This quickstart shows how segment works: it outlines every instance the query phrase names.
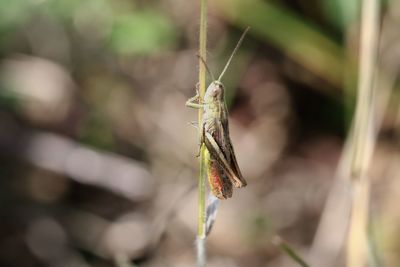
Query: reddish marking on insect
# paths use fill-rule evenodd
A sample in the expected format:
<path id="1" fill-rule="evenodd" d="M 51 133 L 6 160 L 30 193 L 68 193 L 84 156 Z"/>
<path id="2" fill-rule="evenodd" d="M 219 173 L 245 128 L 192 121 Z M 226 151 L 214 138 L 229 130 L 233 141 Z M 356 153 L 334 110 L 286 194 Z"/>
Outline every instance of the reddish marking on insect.
<path id="1" fill-rule="evenodd" d="M 210 186 L 213 193 L 217 198 L 222 199 L 226 199 L 231 197 L 232 195 L 232 185 L 228 178 L 224 175 L 222 170 L 220 166 L 217 161 L 211 159 L 210 162 L 208 169 L 208 177 Z"/>
<path id="2" fill-rule="evenodd" d="M 217 164 L 214 162 L 210 164 L 209 173 L 209 181 L 212 186 L 213 190 L 220 192 L 222 191 L 222 183 L 220 174 L 218 168 Z"/>

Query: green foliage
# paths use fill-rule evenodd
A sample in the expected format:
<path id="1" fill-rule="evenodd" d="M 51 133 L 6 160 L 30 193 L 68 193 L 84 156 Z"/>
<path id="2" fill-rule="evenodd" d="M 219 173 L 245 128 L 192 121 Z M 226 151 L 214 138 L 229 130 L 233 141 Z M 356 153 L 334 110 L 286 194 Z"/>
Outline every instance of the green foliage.
<path id="1" fill-rule="evenodd" d="M 340 0 L 322 0 L 322 5 L 323 11 L 332 24 L 341 29 L 342 32 L 345 32 L 346 28 L 350 24 L 354 22 L 357 17 L 359 9 L 360 4 L 359 0 L 354 1 Z"/>
<path id="2" fill-rule="evenodd" d="M 126 15 L 116 18 L 111 36 L 110 45 L 115 52 L 123 54 L 151 54 L 170 47 L 174 44 L 176 34 L 171 22 L 162 14 L 155 11 L 148 10 Z"/>

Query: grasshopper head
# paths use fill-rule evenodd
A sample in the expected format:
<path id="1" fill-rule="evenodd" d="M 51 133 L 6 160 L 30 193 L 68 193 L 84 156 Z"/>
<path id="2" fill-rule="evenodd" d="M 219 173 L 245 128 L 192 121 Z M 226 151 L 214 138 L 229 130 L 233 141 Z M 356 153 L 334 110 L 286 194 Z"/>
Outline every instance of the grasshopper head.
<path id="1" fill-rule="evenodd" d="M 211 89 L 211 93 L 210 91 L 212 97 L 218 100 L 223 100 L 224 98 L 224 88 L 223 84 L 219 81 L 213 81 Z"/>

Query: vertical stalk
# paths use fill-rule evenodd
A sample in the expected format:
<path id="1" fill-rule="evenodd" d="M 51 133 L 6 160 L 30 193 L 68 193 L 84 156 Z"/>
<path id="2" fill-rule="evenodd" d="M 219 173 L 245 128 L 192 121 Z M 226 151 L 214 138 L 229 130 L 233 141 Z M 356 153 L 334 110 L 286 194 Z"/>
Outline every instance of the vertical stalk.
<path id="1" fill-rule="evenodd" d="M 361 27 L 361 34 L 357 99 L 353 128 L 353 156 L 351 163 L 352 201 L 350 224 L 347 246 L 347 267 L 363 267 L 367 265 L 368 259 L 368 241 L 367 234 L 369 207 L 370 184 L 368 175 L 368 171 L 375 143 L 374 107 L 375 103 L 374 81 L 375 67 L 377 60 L 379 20 L 379 0 L 366 0 L 361 2 L 362 6 Z"/>
<path id="2" fill-rule="evenodd" d="M 198 182 L 198 219 L 197 242 L 197 267 L 204 267 L 206 263 L 205 238 L 206 238 L 206 214 L 205 179 L 206 172 L 205 159 L 205 148 L 202 144 L 200 152 L 200 166 Z M 202 59 L 206 62 L 207 26 L 207 0 L 200 0 L 200 20 L 199 43 L 199 98 L 202 103 L 204 96 L 206 88 L 206 67 L 201 60 Z M 203 109 L 199 109 L 198 117 L 198 121 L 199 129 L 202 129 L 202 121 Z M 199 137 L 202 133 L 199 130 Z"/>

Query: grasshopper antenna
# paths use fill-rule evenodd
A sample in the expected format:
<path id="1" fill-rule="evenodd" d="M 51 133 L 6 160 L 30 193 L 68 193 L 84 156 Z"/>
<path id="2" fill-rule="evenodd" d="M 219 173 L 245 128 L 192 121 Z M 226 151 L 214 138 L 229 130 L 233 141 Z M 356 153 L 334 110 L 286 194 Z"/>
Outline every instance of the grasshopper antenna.
<path id="1" fill-rule="evenodd" d="M 225 66 L 218 79 L 218 81 L 220 81 L 225 73 L 233 58 L 241 44 L 244 38 L 248 31 L 249 31 L 250 27 L 247 27 L 241 36 L 230 57 L 227 62 Z"/>
<path id="2" fill-rule="evenodd" d="M 208 73 L 211 77 L 214 82 L 215 78 L 211 71 L 210 70 L 208 66 L 203 57 L 197 54 L 197 56 L 201 61 L 204 65 Z"/>

